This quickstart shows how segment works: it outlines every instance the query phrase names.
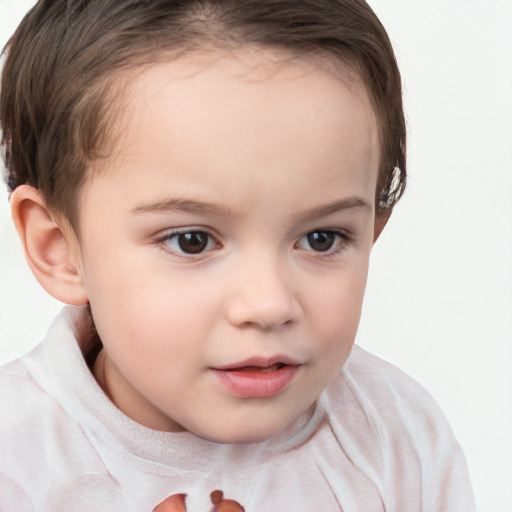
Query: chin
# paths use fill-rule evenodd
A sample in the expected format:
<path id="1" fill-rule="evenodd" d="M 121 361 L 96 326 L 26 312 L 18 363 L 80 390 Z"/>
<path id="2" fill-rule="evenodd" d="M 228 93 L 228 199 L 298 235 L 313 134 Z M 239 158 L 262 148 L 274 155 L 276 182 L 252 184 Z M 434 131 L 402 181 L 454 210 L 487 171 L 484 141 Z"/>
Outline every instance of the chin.
<path id="1" fill-rule="evenodd" d="M 281 425 L 252 425 L 246 424 L 237 428 L 235 425 L 220 425 L 218 430 L 209 429 L 208 431 L 200 432 L 191 430 L 193 433 L 206 440 L 217 443 L 224 444 L 251 444 L 266 441 L 286 428 L 287 424 Z"/>

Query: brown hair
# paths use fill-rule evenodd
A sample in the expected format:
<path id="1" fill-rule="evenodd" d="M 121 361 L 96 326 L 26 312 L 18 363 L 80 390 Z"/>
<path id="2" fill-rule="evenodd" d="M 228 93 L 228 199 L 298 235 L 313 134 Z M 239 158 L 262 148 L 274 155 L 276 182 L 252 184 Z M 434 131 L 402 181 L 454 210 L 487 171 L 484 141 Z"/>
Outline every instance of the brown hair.
<path id="1" fill-rule="evenodd" d="M 389 212 L 401 196 L 406 180 L 405 144 L 406 136 L 402 102 L 401 81 L 391 44 L 383 26 L 364 0 L 40 0 L 26 16 L 6 46 L 0 98 L 0 118 L 8 187 L 11 191 L 21 184 L 30 184 L 43 192 L 49 206 L 64 213 L 77 229 L 78 192 L 91 162 L 105 155 L 105 143 L 111 139 L 113 131 L 113 86 L 120 72 L 156 62 L 164 52 L 185 53 L 209 44 L 222 47 L 247 44 L 287 49 L 299 54 L 325 55 L 354 69 L 361 78 L 372 101 L 380 125 L 381 159 L 377 196 L 379 213 Z"/>

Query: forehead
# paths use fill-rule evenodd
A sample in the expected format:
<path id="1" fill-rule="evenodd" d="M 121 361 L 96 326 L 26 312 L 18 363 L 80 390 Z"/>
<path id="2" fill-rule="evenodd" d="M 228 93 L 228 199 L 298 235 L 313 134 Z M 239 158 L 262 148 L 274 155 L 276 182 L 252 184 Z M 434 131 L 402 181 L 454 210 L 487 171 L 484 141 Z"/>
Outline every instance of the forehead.
<path id="1" fill-rule="evenodd" d="M 224 182 L 227 192 L 234 176 L 247 178 L 248 183 L 271 177 L 274 183 L 289 182 L 292 175 L 298 182 L 302 170 L 318 167 L 328 170 L 323 179 L 340 179 L 336 169 L 343 166 L 345 182 L 356 179 L 365 184 L 373 196 L 376 185 L 379 155 L 378 127 L 370 101 L 361 80 L 348 68 L 334 67 L 331 62 L 298 57 L 287 52 L 257 48 L 247 48 L 234 51 L 214 50 L 193 53 L 177 59 L 172 58 L 144 68 L 131 76 L 122 96 L 120 115 L 116 120 L 116 147 L 111 156 L 103 161 L 94 178 L 110 173 L 133 178 L 140 182 L 140 195 L 144 194 L 146 170 L 151 169 L 153 177 L 160 175 L 162 180 L 167 180 L 171 168 L 174 181 L 182 176 L 199 187 L 208 172 L 208 179 Z M 295 174 L 280 171 L 290 166 L 295 166 Z M 363 159 L 365 177 L 361 180 L 361 163 Z"/>

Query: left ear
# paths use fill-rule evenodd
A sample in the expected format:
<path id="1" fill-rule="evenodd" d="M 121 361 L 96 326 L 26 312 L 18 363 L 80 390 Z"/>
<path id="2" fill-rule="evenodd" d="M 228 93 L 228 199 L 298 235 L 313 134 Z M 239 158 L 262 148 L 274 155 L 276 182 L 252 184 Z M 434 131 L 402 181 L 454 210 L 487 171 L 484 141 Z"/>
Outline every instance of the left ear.
<path id="1" fill-rule="evenodd" d="M 376 212 L 374 226 L 374 234 L 373 243 L 375 243 L 379 237 L 387 223 L 391 215 L 391 211 L 387 211 L 383 212 Z"/>

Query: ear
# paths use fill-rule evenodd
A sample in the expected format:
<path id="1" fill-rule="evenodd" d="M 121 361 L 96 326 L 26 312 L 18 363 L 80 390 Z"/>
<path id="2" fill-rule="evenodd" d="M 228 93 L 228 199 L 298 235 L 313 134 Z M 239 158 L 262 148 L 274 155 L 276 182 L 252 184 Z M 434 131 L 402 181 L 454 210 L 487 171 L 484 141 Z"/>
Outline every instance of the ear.
<path id="1" fill-rule="evenodd" d="M 16 188 L 11 195 L 11 209 L 14 222 L 23 245 L 27 261 L 35 277 L 47 292 L 57 299 L 67 304 L 78 305 L 85 304 L 88 300 L 86 291 L 81 274 L 81 259 L 78 240 L 73 230 L 64 219 L 57 219 L 48 208 L 43 195 L 36 189 L 27 185 L 23 185 Z"/>
<path id="2" fill-rule="evenodd" d="M 375 243 L 379 237 L 387 223 L 391 215 L 391 211 L 387 211 L 383 212 L 376 212 L 374 226 L 374 236 L 373 243 Z"/>

